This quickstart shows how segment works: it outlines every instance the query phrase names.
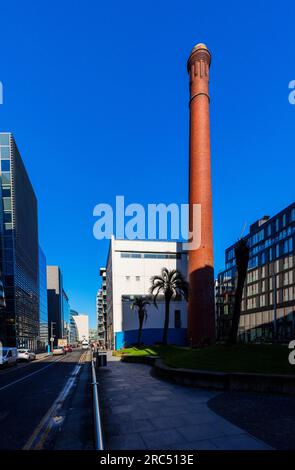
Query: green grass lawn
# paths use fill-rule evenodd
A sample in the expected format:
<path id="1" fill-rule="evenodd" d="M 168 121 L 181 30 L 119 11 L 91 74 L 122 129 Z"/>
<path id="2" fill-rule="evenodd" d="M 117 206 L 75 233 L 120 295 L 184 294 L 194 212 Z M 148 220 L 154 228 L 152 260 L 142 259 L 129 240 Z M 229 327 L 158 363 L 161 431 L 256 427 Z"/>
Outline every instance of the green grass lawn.
<path id="1" fill-rule="evenodd" d="M 215 345 L 200 349 L 195 349 L 173 346 L 153 346 L 138 348 L 135 347 L 121 350 L 115 353 L 119 355 L 134 355 L 138 356 L 151 355 L 156 355 L 161 357 L 166 365 L 176 368 L 184 368 L 216 371 L 233 372 L 265 373 L 282 374 L 295 374 L 295 366 L 291 366 L 288 361 L 288 356 L 290 351 L 286 346 L 276 345 L 265 345 L 240 344 L 230 347 L 223 345 Z"/>

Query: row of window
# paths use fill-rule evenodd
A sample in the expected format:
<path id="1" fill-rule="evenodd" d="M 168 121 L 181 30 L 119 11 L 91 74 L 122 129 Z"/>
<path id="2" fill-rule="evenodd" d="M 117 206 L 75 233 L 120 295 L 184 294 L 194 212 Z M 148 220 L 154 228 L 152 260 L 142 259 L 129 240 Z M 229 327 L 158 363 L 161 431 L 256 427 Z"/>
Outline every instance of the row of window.
<path id="1" fill-rule="evenodd" d="M 268 238 L 273 234 L 279 232 L 281 229 L 281 233 L 274 239 L 269 239 L 265 241 L 265 246 L 262 242 L 261 248 L 255 247 L 254 253 L 259 251 L 262 249 L 267 247 L 291 234 L 293 232 L 290 232 L 291 226 L 286 230 L 282 230 L 290 223 L 295 222 L 295 207 L 293 207 L 288 214 L 284 213 L 281 218 L 276 218 L 274 222 L 270 222 L 262 229 L 260 231 L 249 237 L 249 246 L 251 247 L 261 242 L 266 238 Z M 226 252 L 226 262 L 229 262 L 235 258 L 234 248 L 232 248 Z"/>
<path id="2" fill-rule="evenodd" d="M 265 307 L 267 305 L 274 305 L 274 292 L 270 292 L 269 294 L 263 294 L 259 296 L 254 297 L 242 302 L 242 311 L 253 309 L 261 307 Z M 283 289 L 278 290 L 276 296 L 276 302 L 279 303 L 291 301 L 295 300 L 295 287 L 291 286 Z"/>
<path id="3" fill-rule="evenodd" d="M 136 258 L 155 259 L 180 259 L 181 255 L 180 253 L 172 253 L 174 254 L 168 253 L 160 253 L 162 254 L 156 253 L 145 253 L 125 252 L 121 252 L 120 254 L 121 258 Z"/>
<path id="4" fill-rule="evenodd" d="M 273 290 L 274 279 L 271 276 L 268 281 L 264 280 L 263 279 L 260 283 L 258 282 L 254 284 L 248 285 L 246 290 L 247 294 L 247 296 L 255 295 L 259 293 L 259 284 L 260 286 L 260 292 L 265 292 L 268 290 Z M 275 280 L 276 278 L 276 288 L 283 287 L 283 286 L 292 285 L 295 279 L 293 278 L 295 278 L 293 270 L 291 270 L 286 272 L 281 275 L 276 275 Z"/>

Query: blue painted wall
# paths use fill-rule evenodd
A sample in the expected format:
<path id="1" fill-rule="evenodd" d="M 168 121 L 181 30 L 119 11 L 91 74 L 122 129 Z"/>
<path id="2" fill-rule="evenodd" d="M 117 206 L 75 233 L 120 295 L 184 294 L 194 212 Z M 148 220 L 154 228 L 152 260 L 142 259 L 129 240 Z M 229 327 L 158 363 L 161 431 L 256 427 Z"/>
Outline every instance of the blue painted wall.
<path id="1" fill-rule="evenodd" d="M 115 333 L 115 346 L 116 350 L 117 350 L 123 347 L 127 347 L 137 342 L 138 334 L 138 330 L 130 330 L 128 331 L 123 331 Z M 187 329 L 185 328 L 174 329 L 173 327 L 168 330 L 168 344 L 175 344 L 183 346 L 187 344 Z M 149 328 L 147 329 L 143 329 L 142 334 L 142 342 L 146 345 L 152 345 L 156 342 L 161 342 L 162 340 L 163 330 L 160 328 Z"/>

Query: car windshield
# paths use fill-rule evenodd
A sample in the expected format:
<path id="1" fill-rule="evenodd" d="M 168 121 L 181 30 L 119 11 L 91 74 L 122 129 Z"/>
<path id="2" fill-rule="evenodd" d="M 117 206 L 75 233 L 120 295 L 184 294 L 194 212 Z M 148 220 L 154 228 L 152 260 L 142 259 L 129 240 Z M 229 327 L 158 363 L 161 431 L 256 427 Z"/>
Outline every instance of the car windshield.
<path id="1" fill-rule="evenodd" d="M 18 350 L 18 353 L 25 353 L 28 351 L 21 349 L 23 350 Z"/>
<path id="2" fill-rule="evenodd" d="M 8 349 L 1 349 L 0 351 L 0 355 L 4 356 L 5 357 L 6 357 L 8 353 Z"/>

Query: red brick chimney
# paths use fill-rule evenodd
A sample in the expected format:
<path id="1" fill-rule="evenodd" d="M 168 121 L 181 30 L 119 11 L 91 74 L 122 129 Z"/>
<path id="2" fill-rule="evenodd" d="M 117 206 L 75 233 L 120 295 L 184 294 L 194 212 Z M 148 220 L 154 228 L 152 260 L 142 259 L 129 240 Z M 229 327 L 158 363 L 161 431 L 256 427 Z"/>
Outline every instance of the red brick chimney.
<path id="1" fill-rule="evenodd" d="M 194 47 L 188 60 L 187 66 L 190 77 L 190 140 L 189 151 L 190 155 L 189 172 L 190 231 L 193 229 L 193 218 L 192 204 L 199 204 L 201 208 L 201 224 L 198 228 L 201 232 L 201 245 L 197 248 L 189 251 L 189 281 L 190 287 L 188 329 L 188 340 L 191 345 L 199 345 L 208 340 L 214 343 L 215 337 L 214 277 L 213 264 L 212 206 L 211 174 L 210 155 L 210 133 L 209 110 L 210 99 L 208 94 L 209 72 L 211 60 L 210 52 L 204 44 L 199 44 Z"/>

